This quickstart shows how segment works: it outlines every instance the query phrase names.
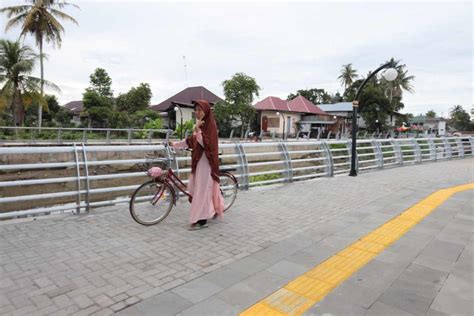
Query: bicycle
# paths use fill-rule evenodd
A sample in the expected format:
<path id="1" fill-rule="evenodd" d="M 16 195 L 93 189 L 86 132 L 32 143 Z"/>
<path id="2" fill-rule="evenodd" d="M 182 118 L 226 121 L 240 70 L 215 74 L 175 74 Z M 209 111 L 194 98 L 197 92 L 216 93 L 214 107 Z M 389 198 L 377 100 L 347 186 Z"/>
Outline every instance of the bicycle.
<path id="1" fill-rule="evenodd" d="M 165 165 L 163 169 L 156 167 L 149 169 L 147 174 L 154 178 L 144 183 L 138 187 L 132 195 L 129 204 L 129 208 L 131 216 L 137 223 L 148 226 L 157 224 L 161 222 L 168 216 L 175 205 L 181 191 L 191 202 L 192 196 L 187 190 L 187 187 L 174 171 L 171 166 L 171 162 L 176 158 L 169 158 L 176 154 L 173 148 L 168 145 L 168 143 L 163 143 L 168 154 L 168 158 L 156 158 L 151 160 L 154 162 L 161 162 Z M 226 169 L 222 168 L 220 175 L 220 189 L 224 199 L 224 212 L 228 210 L 233 204 L 237 196 L 238 182 L 236 178 L 230 171 L 235 169 Z"/>

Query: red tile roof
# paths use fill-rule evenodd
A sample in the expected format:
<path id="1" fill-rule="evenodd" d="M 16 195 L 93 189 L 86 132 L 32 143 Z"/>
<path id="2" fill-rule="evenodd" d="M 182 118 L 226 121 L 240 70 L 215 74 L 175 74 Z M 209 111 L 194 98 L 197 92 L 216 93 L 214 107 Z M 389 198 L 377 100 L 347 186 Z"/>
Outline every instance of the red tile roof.
<path id="1" fill-rule="evenodd" d="M 277 97 L 270 96 L 256 103 L 254 106 L 257 110 L 265 110 L 286 111 L 290 111 L 287 102 Z"/>
<path id="2" fill-rule="evenodd" d="M 297 96 L 297 97 L 290 101 L 288 101 L 288 105 L 291 111 L 305 113 L 310 113 L 314 114 L 323 115 L 328 114 L 322 110 L 304 97 L 302 96 Z"/>
<path id="3" fill-rule="evenodd" d="M 173 103 L 177 103 L 183 105 L 193 106 L 192 103 L 193 100 L 203 99 L 208 101 L 211 103 L 215 103 L 222 100 L 222 99 L 204 87 L 200 86 L 195 87 L 189 87 L 160 103 L 155 105 L 151 105 L 150 108 L 156 111 L 166 111 L 171 108 Z"/>
<path id="4" fill-rule="evenodd" d="M 270 96 L 256 103 L 254 106 L 257 110 L 263 110 L 284 111 L 289 112 L 308 113 L 322 115 L 327 115 L 327 113 L 322 110 L 311 102 L 302 96 L 299 96 L 290 101 L 285 101 L 277 97 Z"/>

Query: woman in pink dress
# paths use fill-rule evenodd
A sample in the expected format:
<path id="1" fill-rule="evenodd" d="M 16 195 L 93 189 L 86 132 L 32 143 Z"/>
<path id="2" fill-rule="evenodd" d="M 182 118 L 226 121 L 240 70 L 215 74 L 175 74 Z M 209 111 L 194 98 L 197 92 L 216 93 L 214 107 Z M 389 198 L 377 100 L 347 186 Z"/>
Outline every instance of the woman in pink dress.
<path id="1" fill-rule="evenodd" d="M 218 143 L 217 126 L 208 101 L 204 100 L 193 101 L 196 117 L 196 124 L 194 130 L 193 135 L 180 142 L 171 143 L 174 148 L 188 148 L 192 149 L 192 158 L 191 173 L 188 185 L 188 190 L 193 197 L 191 200 L 191 207 L 189 219 L 190 226 L 190 230 L 202 229 L 207 227 L 207 220 L 214 217 L 223 218 L 224 200 L 220 192 L 219 181 L 219 174 Z"/>

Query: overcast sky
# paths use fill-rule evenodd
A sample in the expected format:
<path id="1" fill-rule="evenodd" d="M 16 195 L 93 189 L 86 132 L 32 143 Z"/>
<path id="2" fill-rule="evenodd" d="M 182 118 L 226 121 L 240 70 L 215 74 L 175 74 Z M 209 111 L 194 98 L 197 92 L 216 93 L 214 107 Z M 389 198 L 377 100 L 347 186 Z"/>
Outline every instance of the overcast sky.
<path id="1" fill-rule="evenodd" d="M 66 31 L 61 49 L 54 49 L 48 44 L 45 50 L 49 57 L 45 64 L 45 78 L 59 85 L 62 91 L 58 98 L 62 104 L 81 99 L 85 88 L 89 86 L 89 75 L 98 67 L 105 68 L 112 79 L 114 94 L 123 93 L 142 82 L 150 83 L 153 95 L 152 104 L 160 102 L 188 86 L 202 85 L 222 97 L 222 82 L 237 72 L 243 72 L 255 78 L 261 89 L 259 100 L 271 95 L 283 98 L 299 89 L 323 88 L 331 94 L 344 91 L 337 79 L 342 65 L 349 63 L 363 76 L 393 56 L 407 65 L 408 75 L 415 75 L 414 94 L 404 93 L 405 112 L 420 114 L 432 109 L 446 116 L 453 105 L 459 104 L 469 111 L 473 103 L 473 52 L 472 23 L 473 7 L 471 2 L 448 1 L 398 2 L 353 1 L 291 3 L 287 2 L 221 2 L 97 1 L 68 1 L 82 8 L 66 10 L 79 21 L 79 26 L 63 21 Z M 2 38 L 16 39 L 19 30 L 4 31 L 6 16 L 1 16 Z M 25 1 L 2 0 L 2 6 L 21 4 Z M 186 76 L 183 56 L 186 56 L 187 72 Z M 34 45 L 28 37 L 25 42 Z"/>

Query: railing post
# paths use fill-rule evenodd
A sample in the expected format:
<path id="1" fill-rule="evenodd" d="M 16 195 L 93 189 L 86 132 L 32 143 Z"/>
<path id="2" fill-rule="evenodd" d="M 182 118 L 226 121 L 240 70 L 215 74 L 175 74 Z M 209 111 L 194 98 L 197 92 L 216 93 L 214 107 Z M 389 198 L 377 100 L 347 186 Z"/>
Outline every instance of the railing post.
<path id="1" fill-rule="evenodd" d="M 324 149 L 325 155 L 326 170 L 325 170 L 328 177 L 333 177 L 334 175 L 334 171 L 333 158 L 332 153 L 329 146 L 326 141 L 322 141 L 321 144 L 323 146 L 320 146 Z"/>
<path id="2" fill-rule="evenodd" d="M 327 140 L 329 140 L 332 133 L 332 131 L 329 131 L 327 136 Z"/>
<path id="3" fill-rule="evenodd" d="M 289 155 L 287 147 L 284 141 L 280 140 L 278 144 L 278 147 L 283 158 L 283 162 L 285 166 L 285 170 L 287 182 L 292 182 L 293 174 L 292 164 L 290 155 Z"/>
<path id="4" fill-rule="evenodd" d="M 82 141 L 83 145 L 85 143 L 87 143 L 87 131 L 85 128 L 83 131 L 83 137 Z"/>
<path id="5" fill-rule="evenodd" d="M 57 143 L 60 144 L 62 143 L 61 134 L 62 130 L 60 127 L 57 131 Z"/>
<path id="6" fill-rule="evenodd" d="M 374 139 L 373 141 L 372 139 L 372 144 L 374 148 L 374 151 L 375 157 L 377 161 L 377 165 L 379 169 L 383 169 L 384 165 L 383 154 L 382 149 L 379 142 Z"/>
<path id="7" fill-rule="evenodd" d="M 249 131 L 251 130 L 247 129 L 244 135 L 244 140 L 247 140 L 248 136 L 248 134 L 251 132 Z"/>
<path id="8" fill-rule="evenodd" d="M 415 163 L 420 163 L 422 162 L 421 151 L 420 147 L 416 138 L 413 138 L 412 140 L 414 152 Z"/>
<path id="9" fill-rule="evenodd" d="M 79 158 L 76 144 L 75 142 L 73 143 L 74 149 L 74 154 L 76 166 L 76 170 L 77 182 L 76 181 L 77 187 L 77 194 L 76 205 L 77 205 L 76 209 L 75 214 L 80 214 L 81 194 L 81 182 L 80 177 L 81 177 L 80 173 Z"/>
<path id="10" fill-rule="evenodd" d="M 130 145 L 132 140 L 132 136 L 131 133 L 132 133 L 131 129 L 128 129 L 127 132 L 128 133 L 127 140 L 128 144 Z"/>
<path id="11" fill-rule="evenodd" d="M 152 142 L 152 138 L 153 130 L 148 130 L 148 137 L 147 135 L 148 140 L 148 144 L 151 144 Z"/>
<path id="12" fill-rule="evenodd" d="M 462 140 L 459 138 L 457 138 L 455 139 L 457 144 L 458 150 L 458 156 L 459 158 L 463 158 L 464 156 L 464 149 Z"/>
<path id="13" fill-rule="evenodd" d="M 234 129 L 232 129 L 230 134 L 229 137 L 229 141 L 231 141 L 233 137 L 234 131 Z"/>
<path id="14" fill-rule="evenodd" d="M 84 167 L 84 172 L 86 183 L 86 202 L 85 200 L 86 206 L 86 212 L 89 212 L 90 210 L 90 183 L 88 167 L 87 153 L 86 146 L 85 144 L 82 144 L 83 161 Z"/>
<path id="15" fill-rule="evenodd" d="M 110 144 L 110 129 L 107 129 L 106 134 L 106 143 L 109 144 Z"/>
<path id="16" fill-rule="evenodd" d="M 444 137 L 442 138 L 443 140 L 444 150 L 446 159 L 451 159 L 452 157 L 452 151 L 451 146 L 448 140 Z"/>
<path id="17" fill-rule="evenodd" d="M 437 160 L 436 147 L 436 146 L 432 138 L 428 138 L 428 143 L 430 151 L 430 160 L 436 161 Z"/>
<path id="18" fill-rule="evenodd" d="M 473 136 L 469 136 L 469 137 L 470 148 L 471 156 L 474 156 L 474 138 Z"/>
<path id="19" fill-rule="evenodd" d="M 248 190 L 249 188 L 250 181 L 249 180 L 249 171 L 248 162 L 245 153 L 245 151 L 242 145 L 239 141 L 235 141 L 235 151 L 238 156 L 237 158 L 239 165 L 239 172 L 241 175 L 242 182 L 239 181 L 239 188 L 241 188 L 244 190 Z"/>
<path id="20" fill-rule="evenodd" d="M 396 161 L 397 162 L 401 165 L 403 165 L 403 156 L 399 142 L 395 139 L 391 140 L 391 142 L 395 153 L 395 157 Z"/>

